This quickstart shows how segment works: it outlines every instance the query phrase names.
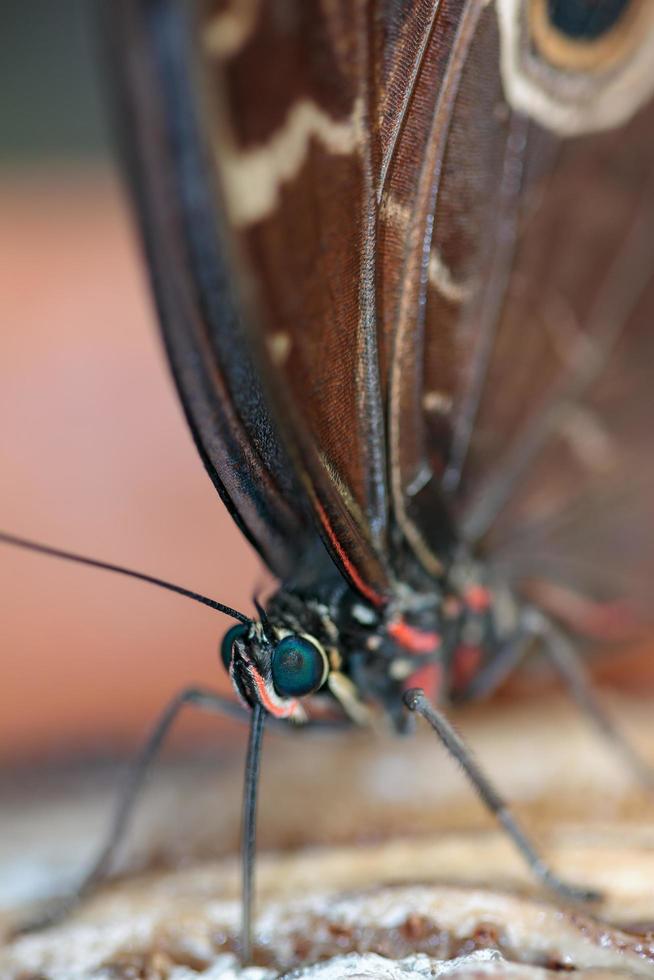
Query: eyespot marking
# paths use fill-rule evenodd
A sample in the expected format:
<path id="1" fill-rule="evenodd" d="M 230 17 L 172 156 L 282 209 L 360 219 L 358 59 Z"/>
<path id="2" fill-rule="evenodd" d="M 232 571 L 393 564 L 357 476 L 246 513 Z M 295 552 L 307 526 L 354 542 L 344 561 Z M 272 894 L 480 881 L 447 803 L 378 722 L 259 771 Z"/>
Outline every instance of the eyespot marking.
<path id="1" fill-rule="evenodd" d="M 566 137 L 617 127 L 634 115 L 654 93 L 654 4 L 649 0 L 605 0 L 591 5 L 587 0 L 495 0 L 500 30 L 500 65 L 505 97 L 513 109 L 529 116 L 546 128 Z"/>

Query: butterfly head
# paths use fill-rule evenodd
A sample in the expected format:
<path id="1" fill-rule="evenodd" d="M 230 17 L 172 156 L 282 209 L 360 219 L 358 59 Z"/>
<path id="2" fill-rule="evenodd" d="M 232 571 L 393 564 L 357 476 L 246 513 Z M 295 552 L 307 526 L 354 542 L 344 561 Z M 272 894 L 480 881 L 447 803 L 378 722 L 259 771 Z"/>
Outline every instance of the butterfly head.
<path id="1" fill-rule="evenodd" d="M 268 621 L 256 620 L 247 625 L 239 623 L 228 631 L 222 641 L 221 656 L 240 700 L 248 706 L 259 703 L 271 716 L 302 722 L 306 717 L 300 700 L 319 690 L 326 682 L 329 672 L 329 662 L 325 650 L 316 638 L 306 633 L 296 633 L 284 628 L 272 627 Z"/>

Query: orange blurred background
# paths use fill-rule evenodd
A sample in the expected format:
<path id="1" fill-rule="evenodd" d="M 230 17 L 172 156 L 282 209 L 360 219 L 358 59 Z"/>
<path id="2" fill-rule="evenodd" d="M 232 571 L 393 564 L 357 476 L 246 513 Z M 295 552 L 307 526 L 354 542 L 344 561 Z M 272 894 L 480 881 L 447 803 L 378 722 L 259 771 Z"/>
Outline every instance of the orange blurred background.
<path id="1" fill-rule="evenodd" d="M 0 189 L 0 257 L 3 331 L 0 340 L 0 525 L 11 532 L 156 574 L 247 610 L 259 565 L 228 516 L 203 469 L 183 420 L 159 341 L 137 245 L 115 175 L 101 168 L 4 176 Z M 191 681 L 224 682 L 216 646 L 229 621 L 206 608 L 148 586 L 96 571 L 3 547 L 0 551 L 0 619 L 1 625 L 0 754 L 8 756 L 132 738 L 178 688 Z"/>
<path id="2" fill-rule="evenodd" d="M 109 146 L 95 58 L 91 5 L 75 2 L 22 4 L 19 0 L 1 5 L 0 26 L 8 59 L 0 69 L 0 110 L 4 124 L 0 156 L 0 527 L 4 530 L 156 574 L 248 610 L 259 573 L 259 563 L 237 531 L 204 472 L 184 422 L 160 344 L 138 244 Z M 126 579 L 0 546 L 0 760 L 119 750 L 140 737 L 168 697 L 188 682 L 203 681 L 227 688 L 216 650 L 228 620 L 198 604 Z M 189 720 L 181 726 L 187 734 L 196 730 Z"/>

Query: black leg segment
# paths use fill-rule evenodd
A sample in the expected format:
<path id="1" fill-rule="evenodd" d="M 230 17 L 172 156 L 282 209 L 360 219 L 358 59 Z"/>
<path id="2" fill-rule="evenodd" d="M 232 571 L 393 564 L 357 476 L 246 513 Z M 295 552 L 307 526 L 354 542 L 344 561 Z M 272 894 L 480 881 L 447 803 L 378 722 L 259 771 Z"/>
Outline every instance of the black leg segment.
<path id="1" fill-rule="evenodd" d="M 650 791 L 654 791 L 654 769 L 643 760 L 616 724 L 598 697 L 581 659 L 570 640 L 562 633 L 550 624 L 544 624 L 541 633 L 544 651 L 571 696 L 583 714 L 616 752 L 620 754 L 640 782 Z"/>
<path id="2" fill-rule="evenodd" d="M 71 894 L 62 896 L 50 902 L 31 919 L 19 925 L 15 932 L 20 933 L 35 931 L 55 924 L 75 908 L 109 872 L 117 850 L 126 832 L 141 790 L 166 737 L 178 715 L 185 706 L 192 705 L 211 713 L 231 716 L 239 720 L 248 719 L 248 712 L 233 701 L 210 690 L 192 687 L 182 690 L 170 701 L 157 720 L 143 746 L 133 762 L 117 802 L 104 842 L 95 859 L 77 887 Z"/>
<path id="3" fill-rule="evenodd" d="M 256 832 L 257 800 L 265 711 L 261 705 L 255 704 L 252 711 L 245 770 L 242 822 L 241 857 L 242 865 L 242 888 L 241 961 L 244 966 L 251 962 L 252 946 L 252 917 L 254 893 L 254 871 L 256 851 Z"/>
<path id="4" fill-rule="evenodd" d="M 433 706 L 420 689 L 410 689 L 404 695 L 404 702 L 408 709 L 422 716 L 434 730 L 449 753 L 460 765 L 484 804 L 496 818 L 536 876 L 550 889 L 567 900 L 588 902 L 600 899 L 601 895 L 591 890 L 568 884 L 553 873 L 524 832 L 504 801 L 480 768 L 466 745 L 444 715 Z"/>

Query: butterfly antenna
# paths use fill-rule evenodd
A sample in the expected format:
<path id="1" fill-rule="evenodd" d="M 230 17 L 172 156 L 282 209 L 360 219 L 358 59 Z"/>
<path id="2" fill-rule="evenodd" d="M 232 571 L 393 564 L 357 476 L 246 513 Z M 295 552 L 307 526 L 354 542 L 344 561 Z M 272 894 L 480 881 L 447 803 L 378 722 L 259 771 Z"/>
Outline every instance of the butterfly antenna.
<path id="1" fill-rule="evenodd" d="M 241 853 L 242 867 L 242 912 L 241 935 L 241 961 L 244 966 L 252 963 L 252 919 L 254 892 L 254 871 L 256 844 L 257 795 L 260 769 L 261 751 L 266 710 L 257 702 L 252 711 L 246 760 L 243 803 Z"/>
<path id="2" fill-rule="evenodd" d="M 102 561 L 59 549 L 0 531 L 0 542 L 27 550 L 116 573 L 155 585 L 159 587 L 186 597 L 225 614 L 247 625 L 252 622 L 251 618 L 232 608 L 208 597 L 162 579 L 118 565 Z"/>
<path id="3" fill-rule="evenodd" d="M 256 596 L 253 599 L 253 603 L 255 606 L 256 610 L 264 631 L 264 633 L 269 632 L 269 620 L 266 612 L 264 608 Z"/>

